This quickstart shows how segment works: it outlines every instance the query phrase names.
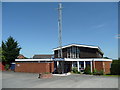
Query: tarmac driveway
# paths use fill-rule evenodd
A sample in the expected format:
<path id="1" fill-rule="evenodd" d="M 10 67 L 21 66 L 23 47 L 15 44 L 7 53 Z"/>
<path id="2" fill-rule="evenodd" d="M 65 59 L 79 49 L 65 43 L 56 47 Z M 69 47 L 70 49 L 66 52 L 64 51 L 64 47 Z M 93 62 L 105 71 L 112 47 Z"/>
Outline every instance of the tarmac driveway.
<path id="1" fill-rule="evenodd" d="M 86 75 L 82 75 L 72 74 L 68 76 L 53 76 L 53 78 L 47 79 L 40 79 L 38 78 L 38 74 L 28 73 L 11 72 L 3 72 L 2 75 L 2 88 L 118 88 L 118 77 L 104 76 L 100 76 Z"/>

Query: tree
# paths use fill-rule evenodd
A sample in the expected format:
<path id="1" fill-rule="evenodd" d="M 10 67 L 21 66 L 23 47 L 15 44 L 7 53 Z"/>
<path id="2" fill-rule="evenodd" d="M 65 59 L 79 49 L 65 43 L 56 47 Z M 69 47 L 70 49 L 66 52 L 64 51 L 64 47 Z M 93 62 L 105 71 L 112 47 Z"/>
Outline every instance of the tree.
<path id="1" fill-rule="evenodd" d="M 111 70 L 111 74 L 116 75 L 120 75 L 120 68 L 119 70 L 120 64 L 120 60 L 113 60 L 112 62 L 110 72 Z"/>
<path id="2" fill-rule="evenodd" d="M 2 56 L 2 61 L 5 62 L 5 63 L 10 65 L 12 61 L 13 63 L 19 54 L 19 50 L 20 52 L 21 46 L 20 48 L 17 41 L 14 41 L 16 40 L 12 38 L 14 37 L 9 36 L 11 37 L 8 37 L 7 41 L 3 42 L 2 40 L 2 52 L 3 58 Z"/>
<path id="3" fill-rule="evenodd" d="M 2 59 L 2 47 L 0 47 L 0 63 Z"/>
<path id="4" fill-rule="evenodd" d="M 2 52 L 2 47 L 0 45 L 0 62 L 5 61 L 5 56 L 2 55 L 3 51 Z"/>

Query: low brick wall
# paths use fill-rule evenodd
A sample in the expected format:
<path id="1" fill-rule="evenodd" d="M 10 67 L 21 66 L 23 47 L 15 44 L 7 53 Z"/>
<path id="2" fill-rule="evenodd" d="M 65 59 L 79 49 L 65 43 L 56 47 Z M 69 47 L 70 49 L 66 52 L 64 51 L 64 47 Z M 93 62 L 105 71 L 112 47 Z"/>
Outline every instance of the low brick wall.
<path id="1" fill-rule="evenodd" d="M 5 70 L 5 66 L 1 61 L 0 63 L 0 70 L 3 71 Z"/>
<path id="2" fill-rule="evenodd" d="M 48 62 L 44 63 L 32 62 L 18 62 L 20 63 L 16 63 L 15 70 L 15 72 L 25 72 L 34 73 L 38 73 L 51 72 L 49 73 L 53 72 L 54 68 L 54 63 L 53 62 L 51 63 L 46 63 Z"/>

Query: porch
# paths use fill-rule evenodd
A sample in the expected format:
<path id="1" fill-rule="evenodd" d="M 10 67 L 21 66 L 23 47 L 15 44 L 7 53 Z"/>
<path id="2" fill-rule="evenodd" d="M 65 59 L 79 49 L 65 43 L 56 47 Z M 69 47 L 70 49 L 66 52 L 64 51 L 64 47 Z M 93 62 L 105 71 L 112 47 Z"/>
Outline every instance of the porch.
<path id="1" fill-rule="evenodd" d="M 83 58 L 85 59 L 81 58 L 79 59 L 75 58 L 77 59 L 69 58 L 65 58 L 61 60 L 59 59 L 53 59 L 55 60 L 54 63 L 54 69 L 55 73 L 66 73 L 71 72 L 73 67 L 77 67 L 78 72 L 84 72 L 84 71 L 88 64 L 90 67 L 91 74 L 95 69 L 99 71 L 103 71 L 103 73 L 108 74 L 106 73 L 110 73 L 110 69 L 112 61 L 112 59 L 97 58 Z"/>
<path id="2" fill-rule="evenodd" d="M 91 73 L 92 71 L 92 61 L 54 61 L 54 68 L 55 72 L 53 73 L 60 73 L 58 74 L 62 73 L 60 74 L 65 73 L 71 72 L 74 67 L 77 67 L 78 72 L 84 72 L 84 71 L 87 65 L 88 67 L 88 64 L 91 68 Z"/>

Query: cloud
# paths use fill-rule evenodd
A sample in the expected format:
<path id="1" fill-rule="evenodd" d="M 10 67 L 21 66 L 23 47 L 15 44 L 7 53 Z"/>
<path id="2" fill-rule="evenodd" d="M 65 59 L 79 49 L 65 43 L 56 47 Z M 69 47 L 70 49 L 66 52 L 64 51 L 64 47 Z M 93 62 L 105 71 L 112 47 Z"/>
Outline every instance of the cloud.
<path id="1" fill-rule="evenodd" d="M 115 38 L 120 39 L 120 34 L 117 34 L 115 37 Z"/>
<path id="2" fill-rule="evenodd" d="M 97 29 L 102 28 L 106 25 L 104 24 L 100 24 L 99 25 L 95 25 L 91 28 Z"/>

